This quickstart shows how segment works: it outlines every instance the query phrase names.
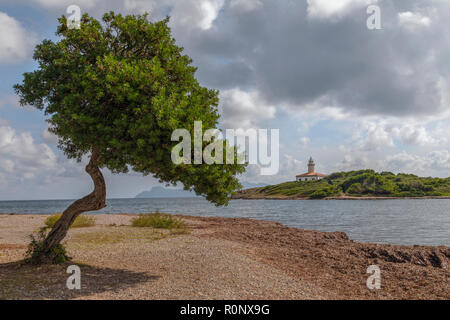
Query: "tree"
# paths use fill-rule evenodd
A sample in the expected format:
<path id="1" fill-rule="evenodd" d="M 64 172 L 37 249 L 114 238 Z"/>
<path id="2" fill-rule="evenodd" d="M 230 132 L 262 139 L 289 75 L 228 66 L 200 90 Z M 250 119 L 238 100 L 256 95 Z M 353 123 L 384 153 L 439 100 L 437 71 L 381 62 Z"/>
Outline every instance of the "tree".
<path id="1" fill-rule="evenodd" d="M 361 184 L 357 182 L 358 183 L 354 183 L 347 189 L 347 193 L 350 194 L 359 194 L 363 192 Z"/>
<path id="2" fill-rule="evenodd" d="M 195 77 L 196 68 L 191 65 L 192 61 L 187 55 L 183 55 L 183 48 L 177 46 L 168 26 L 169 18 L 152 24 L 145 15 L 130 15 L 124 16 L 111 12 L 104 15 L 101 23 L 85 13 L 81 20 L 81 29 L 70 29 L 64 16 L 60 18 L 56 35 L 60 37 L 58 42 L 45 40 L 35 48 L 34 59 L 40 64 L 36 71 L 24 74 L 23 82 L 14 86 L 22 105 L 30 105 L 45 111 L 51 132 L 59 137 L 58 147 L 63 150 L 66 156 L 81 161 L 83 156 L 90 154 L 90 160 L 86 168 L 94 183 L 94 192 L 76 201 L 63 212 L 62 216 L 44 240 L 44 246 L 48 252 L 60 243 L 77 216 L 83 212 L 99 210 L 105 207 L 106 189 L 105 182 L 100 168 L 106 168 L 115 173 L 126 173 L 131 169 L 146 175 L 151 174 L 162 182 L 173 184 L 181 182 L 186 190 L 192 190 L 217 205 L 226 205 L 233 191 L 241 187 L 235 175 L 245 172 L 245 165 L 236 164 L 193 165 L 185 164 L 175 165 L 171 160 L 171 151 L 175 144 L 171 139 L 172 132 L 180 127 L 193 133 L 194 121 L 202 121 L 204 130 L 217 127 L 219 116 L 217 109 L 218 101 L 218 91 L 201 87 Z M 227 142 L 223 141 L 225 148 L 231 148 Z M 238 156 L 234 148 L 232 155 Z"/>

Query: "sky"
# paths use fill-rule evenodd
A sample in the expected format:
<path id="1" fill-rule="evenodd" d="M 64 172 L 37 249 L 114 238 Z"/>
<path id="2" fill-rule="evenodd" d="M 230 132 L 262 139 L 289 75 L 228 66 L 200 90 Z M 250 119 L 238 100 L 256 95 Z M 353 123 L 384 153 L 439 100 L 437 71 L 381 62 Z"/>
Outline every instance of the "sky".
<path id="1" fill-rule="evenodd" d="M 450 107 L 450 0 L 416 0 L 406 1 L 382 0 L 77 0 L 0 0 L 0 200 L 51 199 L 74 199 L 89 193 L 93 183 L 84 171 L 85 164 L 66 159 L 56 146 L 57 138 L 48 133 L 44 113 L 26 106 L 20 107 L 12 86 L 22 80 L 22 74 L 38 67 L 32 58 L 34 46 L 45 39 L 56 41 L 57 18 L 66 13 L 68 5 L 78 5 L 82 11 L 98 18 L 110 10 L 124 14 L 140 14 L 148 11 L 150 20 L 157 21 L 169 15 L 171 28 L 178 45 L 182 46 L 198 69 L 196 76 L 203 86 L 220 90 L 220 128 L 255 128 L 280 130 L 280 169 L 277 175 L 262 176 L 258 166 L 252 165 L 240 179 L 242 183 L 271 184 L 294 180 L 296 175 L 306 172 L 307 161 L 311 155 L 316 160 L 316 171 L 322 173 L 370 168 L 379 171 L 403 172 L 426 176 L 450 177 Z M 108 198 L 132 197 L 159 184 L 153 177 L 143 177 L 136 173 L 113 175 L 104 169 Z M 380 9 L 381 29 L 370 30 L 367 26 L 367 7 L 376 4 Z"/>

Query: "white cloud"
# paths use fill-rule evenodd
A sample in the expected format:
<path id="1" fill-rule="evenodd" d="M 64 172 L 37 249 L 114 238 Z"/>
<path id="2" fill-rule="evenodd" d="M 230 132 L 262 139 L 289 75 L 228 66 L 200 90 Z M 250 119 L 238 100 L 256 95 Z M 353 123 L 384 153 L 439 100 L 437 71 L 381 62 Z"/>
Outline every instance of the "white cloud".
<path id="1" fill-rule="evenodd" d="M 90 180 L 88 175 L 84 173 L 84 165 L 72 159 L 67 159 L 62 152 L 55 154 L 51 148 L 45 143 L 36 143 L 30 133 L 26 132 L 18 132 L 9 125 L 4 125 L 0 122 L 0 199 L 33 199 L 44 198 L 46 199 L 55 197 L 64 198 L 79 197 L 87 193 L 86 189 Z M 111 174 L 106 169 L 104 173 Z"/>
<path id="2" fill-rule="evenodd" d="M 343 160 L 339 163 L 338 163 L 336 167 L 338 171 L 354 170 L 367 169 L 369 166 L 369 160 L 366 156 L 359 153 L 351 152 L 353 153 L 344 155 Z"/>
<path id="3" fill-rule="evenodd" d="M 404 151 L 393 155 L 387 156 L 385 160 L 380 161 L 380 165 L 389 170 L 389 171 L 406 173 L 419 172 L 424 172 L 427 165 L 426 159 L 417 155 L 410 154 Z"/>
<path id="4" fill-rule="evenodd" d="M 156 9 L 157 4 L 155 1 L 149 0 L 124 0 L 124 6 L 125 10 L 134 11 L 138 11 L 139 13 L 150 12 L 151 12 Z"/>
<path id="5" fill-rule="evenodd" d="M 263 3 L 259 0 L 231 0 L 230 3 L 230 8 L 236 13 L 245 13 L 253 11 L 259 9 L 263 7 Z"/>
<path id="6" fill-rule="evenodd" d="M 408 153 L 405 151 L 393 155 L 387 156 L 385 160 L 381 161 L 381 164 L 392 171 L 409 173 L 422 174 L 429 176 L 432 170 L 441 175 L 447 177 L 450 166 L 450 152 L 447 150 L 436 150 L 424 155 L 417 155 Z M 447 174 L 442 175 L 443 171 Z"/>
<path id="7" fill-rule="evenodd" d="M 25 30 L 19 22 L 12 17 L 3 12 L 0 12 L 0 27 L 1 31 L 0 36 L 0 63 L 5 63 L 18 62 L 26 59 L 31 58 L 32 50 L 36 41 L 36 37 L 32 32 Z"/>
<path id="8" fill-rule="evenodd" d="M 259 123 L 264 120 L 268 120 L 274 118 L 276 112 L 276 108 L 267 104 L 260 96 L 258 92 L 254 91 L 248 92 L 237 89 L 223 90 L 220 95 L 222 114 L 222 122 L 225 128 L 241 128 L 245 129 L 250 128 L 255 128 L 259 127 Z"/>
<path id="9" fill-rule="evenodd" d="M 171 13 L 172 22 L 177 25 L 180 25 L 189 28 L 192 26 L 196 26 L 201 29 L 206 30 L 210 29 L 224 4 L 224 0 L 174 0 L 174 6 Z"/>
<path id="10" fill-rule="evenodd" d="M 45 144 L 35 144 L 31 134 L 26 132 L 22 133 L 17 133 L 14 129 L 9 126 L 0 126 L 0 171 L 3 171 L 3 174 L 12 173 L 14 169 L 14 174 L 9 177 L 16 178 L 29 179 L 35 176 L 35 174 L 51 170 L 57 172 L 56 168 L 57 158 L 51 149 Z"/>
<path id="11" fill-rule="evenodd" d="M 306 169 L 306 165 L 305 163 L 286 153 L 282 153 L 280 160 L 280 165 L 279 170 L 277 175 L 271 176 L 272 175 L 262 176 L 261 173 L 261 165 L 249 165 L 246 171 L 242 177 L 242 181 L 253 183 L 259 183 L 274 184 L 289 181 L 294 181 L 297 174 L 304 173 Z"/>
<path id="12" fill-rule="evenodd" d="M 322 18 L 341 17 L 347 14 L 353 10 L 364 7 L 378 2 L 378 0 L 320 0 L 307 0 L 308 6 L 308 16 L 312 18 Z"/>
<path id="13" fill-rule="evenodd" d="M 78 5 L 82 12 L 88 12 L 92 15 L 100 18 L 104 12 L 112 10 L 126 14 L 149 12 L 151 18 L 157 20 L 163 19 L 166 15 L 170 15 L 172 25 L 186 29 L 198 28 L 203 30 L 207 30 L 211 28 L 219 13 L 225 4 L 225 0 L 113 0 L 79 0 L 75 1 L 71 0 L 33 0 L 34 3 L 43 7 L 57 11 L 61 14 L 66 14 L 67 7 L 70 5 Z M 248 4 L 240 4 L 240 6 L 250 8 L 255 5 L 249 0 Z M 254 1 L 259 3 L 259 0 Z"/>
<path id="14" fill-rule="evenodd" d="M 428 130 L 426 121 L 422 123 L 412 120 L 404 121 L 394 118 L 389 118 L 381 120 L 360 120 L 353 134 L 354 150 L 366 152 L 377 151 L 386 147 L 395 147 L 395 141 L 396 139 L 405 145 L 427 147 L 444 145 L 447 141 L 446 135 L 441 133 L 448 130 L 448 126 L 433 126 L 433 129 Z"/>
<path id="15" fill-rule="evenodd" d="M 428 156 L 431 161 L 431 165 L 437 168 L 438 169 L 450 169 L 450 152 L 447 150 L 438 150 L 430 153 Z"/>
<path id="16" fill-rule="evenodd" d="M 199 28 L 203 30 L 207 30 L 211 28 L 221 9 L 224 5 L 224 0 L 168 0 L 164 1 L 142 0 L 124 0 L 124 8 L 128 11 L 135 11 L 139 13 L 149 12 L 151 16 L 155 16 L 162 19 L 164 15 L 169 14 L 171 17 L 171 23 L 178 27 L 181 27 L 190 29 L 193 27 Z"/>
<path id="17" fill-rule="evenodd" d="M 301 139 L 300 137 L 300 142 L 301 146 L 305 147 L 306 146 L 310 143 L 310 139 L 307 137 L 302 137 Z"/>
<path id="18" fill-rule="evenodd" d="M 424 16 L 420 13 L 414 13 L 410 11 L 406 11 L 408 12 L 404 12 L 398 13 L 398 21 L 399 25 L 410 28 L 422 27 L 426 27 L 430 26 L 432 20 L 428 17 Z"/>
<path id="19" fill-rule="evenodd" d="M 423 146 L 427 146 L 439 144 L 439 140 L 435 138 L 427 131 L 425 127 L 418 125 L 411 125 L 407 124 L 398 128 L 394 128 L 393 131 L 396 137 L 400 138 L 403 143 L 410 145 Z"/>
<path id="20" fill-rule="evenodd" d="M 14 168 L 15 166 L 13 161 L 8 159 L 0 159 L 0 169 L 8 173 L 12 173 L 14 170 Z"/>
<path id="21" fill-rule="evenodd" d="M 355 134 L 358 139 L 357 146 L 358 151 L 371 151 L 378 150 L 383 147 L 390 147 L 394 146 L 394 143 L 392 134 L 386 130 L 384 123 L 364 121 L 363 124 L 363 129 Z"/>
<path id="22" fill-rule="evenodd" d="M 42 140 L 48 144 L 52 145 L 56 145 L 58 141 L 58 137 L 49 131 L 47 126 L 46 130 L 45 128 L 41 134 L 41 136 Z"/>
<path id="23" fill-rule="evenodd" d="M 98 4 L 102 0 L 33 0 L 34 2 L 49 8 L 63 8 L 67 7 L 71 5 L 78 5 L 83 11 L 83 8 L 91 8 Z"/>

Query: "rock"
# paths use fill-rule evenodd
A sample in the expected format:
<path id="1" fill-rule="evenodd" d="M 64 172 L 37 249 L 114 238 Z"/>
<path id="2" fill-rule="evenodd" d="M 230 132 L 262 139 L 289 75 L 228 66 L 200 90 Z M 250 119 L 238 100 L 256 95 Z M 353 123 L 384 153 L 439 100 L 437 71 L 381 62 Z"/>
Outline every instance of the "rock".
<path id="1" fill-rule="evenodd" d="M 444 268 L 448 268 L 448 264 L 445 258 L 441 253 L 436 250 L 433 250 L 429 257 L 430 262 L 433 267 L 441 268 L 446 269 Z"/>
<path id="2" fill-rule="evenodd" d="M 363 249 L 363 250 L 368 258 L 375 259 L 377 258 L 382 260 L 382 261 L 394 263 L 411 263 L 415 265 L 424 266 L 428 266 L 430 265 L 436 268 L 448 268 L 448 263 L 446 257 L 446 253 L 442 252 L 437 249 L 422 248 L 422 249 L 415 247 L 412 252 L 408 250 L 394 250 L 390 248 L 372 247 L 374 248 L 367 248 Z"/>

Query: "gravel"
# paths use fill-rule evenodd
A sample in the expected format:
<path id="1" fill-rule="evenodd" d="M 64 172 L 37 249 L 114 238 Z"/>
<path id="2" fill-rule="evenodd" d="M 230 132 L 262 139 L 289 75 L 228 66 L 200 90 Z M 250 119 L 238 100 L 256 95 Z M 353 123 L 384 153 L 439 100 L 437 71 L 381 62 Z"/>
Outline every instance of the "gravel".
<path id="1" fill-rule="evenodd" d="M 29 239 L 27 235 L 39 229 L 47 216 L 37 215 L 0 215 L 0 299 L 214 299 L 450 299 L 449 267 L 450 247 L 398 246 L 356 243 L 340 232 L 330 233 L 289 228 L 278 223 L 245 219 L 208 218 L 177 216 L 185 221 L 190 231 L 188 234 L 174 234 L 166 230 L 146 228 L 134 228 L 129 225 L 133 215 L 103 215 L 96 215 L 96 226 L 87 228 L 71 229 L 65 242 L 73 262 L 62 266 L 25 266 L 16 262 L 22 259 Z M 67 274 L 66 269 L 69 264 L 77 264 L 81 267 L 82 290 L 68 290 L 66 286 Z M 380 266 L 382 286 L 380 290 L 369 290 L 365 283 L 369 276 L 366 272 L 368 265 Z"/>

